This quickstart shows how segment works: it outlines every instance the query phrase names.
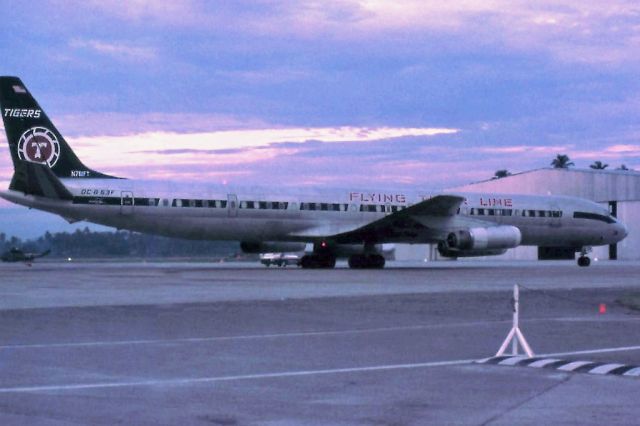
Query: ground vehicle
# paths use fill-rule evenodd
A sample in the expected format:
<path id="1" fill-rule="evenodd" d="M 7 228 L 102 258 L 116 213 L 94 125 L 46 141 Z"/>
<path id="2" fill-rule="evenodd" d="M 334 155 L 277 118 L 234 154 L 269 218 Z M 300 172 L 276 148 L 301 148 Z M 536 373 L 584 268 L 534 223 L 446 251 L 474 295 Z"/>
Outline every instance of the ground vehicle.
<path id="1" fill-rule="evenodd" d="M 268 267 L 274 265 L 280 267 L 285 267 L 291 265 L 299 266 L 300 262 L 300 258 L 298 255 L 289 253 L 265 253 L 260 255 L 260 262 L 264 265 Z"/>

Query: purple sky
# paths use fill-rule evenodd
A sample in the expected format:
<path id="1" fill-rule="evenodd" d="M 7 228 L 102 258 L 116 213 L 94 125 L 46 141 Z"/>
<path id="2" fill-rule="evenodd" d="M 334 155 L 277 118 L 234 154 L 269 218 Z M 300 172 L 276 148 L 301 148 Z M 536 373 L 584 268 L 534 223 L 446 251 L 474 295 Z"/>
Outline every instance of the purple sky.
<path id="1" fill-rule="evenodd" d="M 436 189 L 490 178 L 498 168 L 515 172 L 547 166 L 556 154 L 568 154 L 579 168 L 600 160 L 614 168 L 623 164 L 640 170 L 640 8 L 635 1 L 481 1 L 447 2 L 425 0 L 172 2 L 134 1 L 83 1 L 2 2 L 4 26 L 0 30 L 0 75 L 19 75 L 80 156 L 91 168 L 131 178 L 180 179 L 247 184 L 314 185 L 370 188 L 404 186 Z M 31 235 L 45 229 L 72 229 L 50 215 L 36 214 L 0 201 L 0 231 L 12 235 Z M 4 132 L 0 137 L 0 185 L 6 187 L 12 173 Z"/>

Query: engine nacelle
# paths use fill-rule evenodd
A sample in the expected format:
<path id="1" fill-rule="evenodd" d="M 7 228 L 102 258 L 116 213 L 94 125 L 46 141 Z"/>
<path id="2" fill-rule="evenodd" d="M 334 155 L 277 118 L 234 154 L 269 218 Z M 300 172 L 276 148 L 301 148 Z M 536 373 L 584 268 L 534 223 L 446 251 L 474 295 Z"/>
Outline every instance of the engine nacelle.
<path id="1" fill-rule="evenodd" d="M 469 257 L 492 256 L 500 255 L 506 253 L 507 249 L 491 249 L 469 250 L 464 250 L 452 249 L 448 248 L 446 243 L 442 242 L 438 244 L 438 251 L 441 256 L 449 258 Z"/>
<path id="2" fill-rule="evenodd" d="M 470 228 L 467 230 L 461 230 L 451 233 L 447 236 L 446 243 L 448 249 L 463 251 L 480 250 L 507 249 L 517 247 L 520 243 L 522 239 L 522 235 L 519 229 L 513 226 L 501 225 L 503 226 Z"/>
<path id="3" fill-rule="evenodd" d="M 300 252 L 305 250 L 306 244 L 304 243 L 282 242 L 241 242 L 240 246 L 242 251 L 245 253 L 254 254 L 261 253 L 284 252 Z"/>

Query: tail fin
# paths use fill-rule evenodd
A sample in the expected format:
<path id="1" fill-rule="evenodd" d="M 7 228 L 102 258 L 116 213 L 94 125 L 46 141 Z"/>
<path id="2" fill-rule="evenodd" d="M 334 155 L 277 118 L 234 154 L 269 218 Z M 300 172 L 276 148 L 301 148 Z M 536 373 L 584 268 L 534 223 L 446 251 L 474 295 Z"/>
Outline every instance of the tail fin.
<path id="1" fill-rule="evenodd" d="M 51 250 L 49 249 L 47 249 L 47 250 L 41 253 L 34 256 L 34 258 L 39 258 L 44 257 L 50 254 Z"/>
<path id="2" fill-rule="evenodd" d="M 88 168 L 80 161 L 50 120 L 19 78 L 15 77 L 0 77 L 0 102 L 1 112 L 15 170 L 19 170 L 19 162 L 23 160 L 35 163 L 46 164 L 58 178 L 116 178 Z"/>

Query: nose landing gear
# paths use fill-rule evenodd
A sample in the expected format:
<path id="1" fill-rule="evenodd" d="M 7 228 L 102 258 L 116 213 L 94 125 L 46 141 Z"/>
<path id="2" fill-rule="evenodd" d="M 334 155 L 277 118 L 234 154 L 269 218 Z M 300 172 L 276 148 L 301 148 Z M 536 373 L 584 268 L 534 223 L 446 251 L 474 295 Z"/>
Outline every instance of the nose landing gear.
<path id="1" fill-rule="evenodd" d="M 587 254 L 591 251 L 591 247 L 583 247 L 580 252 L 580 256 L 577 261 L 578 266 L 583 267 L 587 267 L 590 265 L 591 261 Z"/>
<path id="2" fill-rule="evenodd" d="M 590 258 L 586 256 L 580 256 L 577 261 L 578 266 L 583 267 L 588 267 L 590 264 Z"/>

